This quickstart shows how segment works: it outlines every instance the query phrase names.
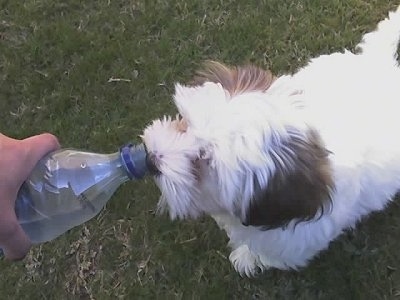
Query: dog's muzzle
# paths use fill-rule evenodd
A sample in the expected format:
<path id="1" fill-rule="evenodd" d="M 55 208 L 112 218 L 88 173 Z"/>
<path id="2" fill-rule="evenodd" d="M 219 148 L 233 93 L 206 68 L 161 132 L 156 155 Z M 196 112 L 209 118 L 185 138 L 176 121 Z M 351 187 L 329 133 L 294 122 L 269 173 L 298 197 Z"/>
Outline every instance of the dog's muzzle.
<path id="1" fill-rule="evenodd" d="M 158 162 L 157 157 L 154 153 L 150 152 L 147 152 L 146 159 L 146 165 L 150 174 L 154 176 L 158 175 L 162 174 L 161 173 L 158 167 Z"/>

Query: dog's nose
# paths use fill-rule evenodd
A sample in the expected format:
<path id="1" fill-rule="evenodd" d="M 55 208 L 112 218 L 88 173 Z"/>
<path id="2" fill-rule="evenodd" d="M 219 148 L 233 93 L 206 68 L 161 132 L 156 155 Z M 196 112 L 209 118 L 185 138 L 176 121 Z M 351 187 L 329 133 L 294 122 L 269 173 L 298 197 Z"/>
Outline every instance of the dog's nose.
<path id="1" fill-rule="evenodd" d="M 158 168 L 159 163 L 157 158 L 156 154 L 152 153 L 153 152 L 148 152 L 146 156 L 146 164 L 150 174 L 153 175 L 158 175 L 160 174 L 160 170 Z"/>

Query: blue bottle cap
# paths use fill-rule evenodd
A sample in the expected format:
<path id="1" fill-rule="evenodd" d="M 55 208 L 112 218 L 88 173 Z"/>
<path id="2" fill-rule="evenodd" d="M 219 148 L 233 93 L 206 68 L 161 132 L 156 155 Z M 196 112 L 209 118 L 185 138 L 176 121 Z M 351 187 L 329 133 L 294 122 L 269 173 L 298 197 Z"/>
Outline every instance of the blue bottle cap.
<path id="1" fill-rule="evenodd" d="M 121 158 L 130 179 L 141 179 L 145 175 L 147 171 L 146 162 L 146 152 L 143 144 L 139 145 L 128 144 L 121 147 L 120 150 Z"/>

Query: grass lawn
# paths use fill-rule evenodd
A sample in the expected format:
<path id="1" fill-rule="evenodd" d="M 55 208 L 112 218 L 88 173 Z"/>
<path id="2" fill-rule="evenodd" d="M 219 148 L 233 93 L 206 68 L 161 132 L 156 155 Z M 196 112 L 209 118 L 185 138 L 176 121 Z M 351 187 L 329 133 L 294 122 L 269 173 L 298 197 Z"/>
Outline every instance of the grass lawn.
<path id="1" fill-rule="evenodd" d="M 175 112 L 171 99 L 174 81 L 186 81 L 204 59 L 216 59 L 230 64 L 252 62 L 279 74 L 292 71 L 305 64 L 309 57 L 355 46 L 364 32 L 372 29 L 399 1 L 389 0 L 174 0 L 86 1 L 30 0 L 22 1 L 0 0 L 0 133 L 20 138 L 46 131 L 56 134 L 64 146 L 88 149 L 97 152 L 113 152 L 126 141 L 136 141 L 144 126 L 155 117 Z M 398 200 L 387 211 L 373 216 L 359 225 L 356 231 L 346 233 L 301 272 L 270 271 L 256 279 L 244 279 L 234 272 L 227 258 L 226 237 L 209 218 L 192 221 L 171 222 L 166 216 L 155 216 L 154 211 L 159 192 L 151 180 L 126 184 L 122 186 L 98 217 L 51 242 L 34 247 L 25 260 L 12 264 L 0 259 L 0 299 L 351 299 L 400 299 L 400 208 Z"/>

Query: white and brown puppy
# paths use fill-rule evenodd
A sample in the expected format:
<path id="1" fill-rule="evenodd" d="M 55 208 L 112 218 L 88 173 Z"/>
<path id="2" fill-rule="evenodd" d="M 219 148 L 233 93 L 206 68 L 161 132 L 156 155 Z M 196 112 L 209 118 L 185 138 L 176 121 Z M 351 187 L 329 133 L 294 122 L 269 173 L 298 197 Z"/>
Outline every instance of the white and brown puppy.
<path id="1" fill-rule="evenodd" d="M 168 210 L 171 218 L 196 217 L 205 213 L 211 215 L 228 234 L 232 251 L 230 259 L 237 272 L 250 276 L 271 267 L 286 269 L 305 266 L 310 259 L 324 248 L 346 228 L 353 227 L 362 216 L 385 207 L 400 188 L 400 69 L 395 58 L 400 34 L 400 8 L 379 24 L 376 31 L 366 34 L 357 48 L 358 54 L 347 51 L 318 57 L 294 74 L 274 78 L 271 73 L 252 66 L 230 68 L 211 61 L 191 85 L 176 84 L 174 100 L 181 117 L 156 120 L 144 130 L 143 139 L 148 151 L 148 160 L 155 173 L 154 178 L 162 193 L 159 205 L 160 210 Z"/>

